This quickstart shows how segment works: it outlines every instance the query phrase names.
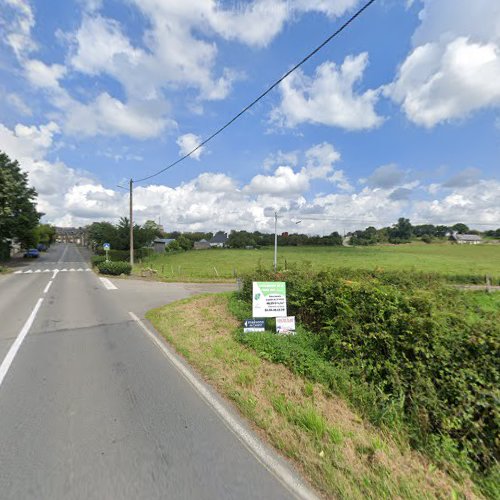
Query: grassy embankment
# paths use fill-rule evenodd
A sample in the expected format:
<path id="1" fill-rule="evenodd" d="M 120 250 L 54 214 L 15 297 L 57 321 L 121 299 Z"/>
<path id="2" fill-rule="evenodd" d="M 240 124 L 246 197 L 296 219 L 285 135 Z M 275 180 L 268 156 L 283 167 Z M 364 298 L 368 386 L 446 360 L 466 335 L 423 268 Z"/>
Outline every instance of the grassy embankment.
<path id="1" fill-rule="evenodd" d="M 148 317 L 154 325 L 201 374 L 223 394 L 231 400 L 246 417 L 254 423 L 261 435 L 291 460 L 316 489 L 326 497 L 351 498 L 474 498 L 482 495 L 464 473 L 453 477 L 434 465 L 428 458 L 410 449 L 407 436 L 382 426 L 377 428 L 361 417 L 362 413 L 373 412 L 373 407 L 361 413 L 354 408 L 372 403 L 371 395 L 353 380 L 342 386 L 348 376 L 341 368 L 329 364 L 313 352 L 308 352 L 307 341 L 302 346 L 300 332 L 295 342 L 287 346 L 287 338 L 255 335 L 248 345 L 242 345 L 242 337 L 238 333 L 241 317 L 247 313 L 232 295 L 203 296 L 175 303 L 149 312 Z M 476 294 L 478 311 L 497 305 L 496 298 L 484 300 Z M 330 376 L 336 387 L 321 380 L 323 375 Z M 349 399 L 348 394 L 355 395 L 356 405 Z M 305 358 L 298 361 L 297 354 Z M 271 362 L 281 358 L 281 363 Z"/>
<path id="2" fill-rule="evenodd" d="M 402 270 L 438 273 L 447 275 L 476 276 L 483 282 L 485 275 L 489 275 L 500 282 L 500 245 L 480 245 L 476 246 L 443 244 L 409 244 L 393 246 L 354 247 L 278 247 L 278 265 L 280 269 L 287 267 L 310 265 L 314 269 L 337 268 Z M 229 249 L 193 251 L 170 254 L 156 255 L 137 264 L 132 272 L 138 276 L 145 267 L 155 269 L 155 278 L 167 281 L 186 281 L 227 280 L 252 271 L 257 267 L 271 269 L 273 264 L 273 248 L 264 248 L 256 250 L 235 250 Z"/>

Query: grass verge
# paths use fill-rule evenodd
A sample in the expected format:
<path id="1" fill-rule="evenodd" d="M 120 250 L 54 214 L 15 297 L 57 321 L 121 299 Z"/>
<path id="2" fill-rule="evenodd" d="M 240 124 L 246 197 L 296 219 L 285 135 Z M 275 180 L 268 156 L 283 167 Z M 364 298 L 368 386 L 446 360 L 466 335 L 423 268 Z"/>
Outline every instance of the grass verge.
<path id="1" fill-rule="evenodd" d="M 304 378 L 298 370 L 294 372 L 281 364 L 272 363 L 260 352 L 239 342 L 236 333 L 239 323 L 229 309 L 230 293 L 195 297 L 150 311 L 146 316 L 161 334 L 221 393 L 234 402 L 238 409 L 254 424 L 261 436 L 292 461 L 313 486 L 326 497 L 353 498 L 476 498 L 481 496 L 471 481 L 463 479 L 459 482 L 436 467 L 422 455 L 410 450 L 403 439 L 397 441 L 388 434 L 367 423 L 341 398 L 323 383 Z"/>

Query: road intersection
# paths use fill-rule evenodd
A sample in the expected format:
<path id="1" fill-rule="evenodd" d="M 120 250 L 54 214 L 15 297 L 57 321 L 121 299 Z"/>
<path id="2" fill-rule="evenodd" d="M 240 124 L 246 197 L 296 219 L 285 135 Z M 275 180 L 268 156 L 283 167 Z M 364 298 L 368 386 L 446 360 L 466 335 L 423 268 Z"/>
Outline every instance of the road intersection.
<path id="1" fill-rule="evenodd" d="M 288 498 L 306 495 L 299 481 L 286 481 L 295 475 L 283 461 L 263 445 L 263 454 L 256 453 L 200 393 L 189 379 L 165 355 L 144 331 L 146 310 L 200 292 L 226 290 L 233 286 L 153 283 L 128 280 L 107 280 L 115 287 L 110 289 L 89 269 L 85 254 L 74 245 L 59 245 L 17 273 L 0 277 L 0 496 L 7 499 L 136 498 Z M 231 414 L 225 403 L 212 396 Z"/>

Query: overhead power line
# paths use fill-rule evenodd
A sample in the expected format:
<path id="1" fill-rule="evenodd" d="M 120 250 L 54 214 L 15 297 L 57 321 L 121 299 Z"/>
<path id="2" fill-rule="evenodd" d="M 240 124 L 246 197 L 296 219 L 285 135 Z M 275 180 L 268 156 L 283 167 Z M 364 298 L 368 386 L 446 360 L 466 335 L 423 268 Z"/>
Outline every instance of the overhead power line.
<path id="1" fill-rule="evenodd" d="M 196 147 L 186 154 L 157 172 L 143 178 L 133 180 L 134 183 L 142 182 L 150 179 L 172 168 L 192 155 L 227 128 L 268 94 L 284 80 L 312 57 L 346 28 L 372 4 L 376 1 L 374 0 L 369 0 L 358 10 L 352 16 L 324 41 L 294 66 L 249 104 L 231 119 L 199 144 Z"/>

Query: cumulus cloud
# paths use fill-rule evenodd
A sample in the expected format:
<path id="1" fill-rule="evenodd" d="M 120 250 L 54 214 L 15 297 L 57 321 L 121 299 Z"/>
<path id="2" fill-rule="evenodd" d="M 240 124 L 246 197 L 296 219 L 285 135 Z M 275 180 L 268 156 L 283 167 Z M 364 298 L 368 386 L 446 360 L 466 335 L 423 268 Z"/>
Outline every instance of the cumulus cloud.
<path id="1" fill-rule="evenodd" d="M 347 56 L 342 64 L 338 66 L 333 62 L 326 62 L 318 66 L 313 77 L 306 76 L 301 70 L 297 70 L 280 85 L 281 97 L 281 104 L 271 112 L 271 122 L 281 127 L 294 127 L 303 123 L 309 123 L 340 127 L 350 130 L 359 130 L 377 127 L 383 122 L 383 118 L 376 113 L 375 106 L 379 97 L 379 90 L 370 89 L 361 93 L 356 91 L 355 87 L 360 81 L 368 63 L 368 53 L 362 53 L 356 56 Z"/>
<path id="2" fill-rule="evenodd" d="M 401 66 L 394 82 L 385 88 L 385 93 L 401 106 L 408 119 L 419 125 L 430 128 L 440 123 L 465 118 L 475 111 L 486 108 L 500 106 L 500 87 L 496 84 L 500 79 L 500 4 L 495 0 L 478 0 L 474 2 L 463 0 L 424 0 L 424 6 L 420 14 L 421 23 L 413 37 L 414 46 Z"/>
<path id="3" fill-rule="evenodd" d="M 179 136 L 176 142 L 179 147 L 179 155 L 184 156 L 188 154 L 192 151 L 202 142 L 202 137 L 192 133 L 188 133 L 183 135 Z M 198 161 L 204 150 L 204 147 L 200 147 L 190 156 Z"/>
<path id="4" fill-rule="evenodd" d="M 451 188 L 472 186 L 478 183 L 480 180 L 481 171 L 479 169 L 472 167 L 463 170 L 459 172 L 455 175 L 443 183 L 441 186 Z"/>
<path id="5" fill-rule="evenodd" d="M 59 89 L 59 81 L 66 73 L 66 69 L 64 66 L 57 64 L 47 65 L 41 61 L 32 59 L 34 60 L 27 60 L 24 64 L 25 73 L 27 78 L 32 85 L 36 87 L 52 89 Z"/>
<path id="6" fill-rule="evenodd" d="M 378 167 L 366 180 L 366 181 L 370 186 L 375 187 L 386 188 L 384 189 L 392 188 L 402 183 L 406 175 L 406 173 L 402 170 L 395 164 L 389 164 Z"/>

